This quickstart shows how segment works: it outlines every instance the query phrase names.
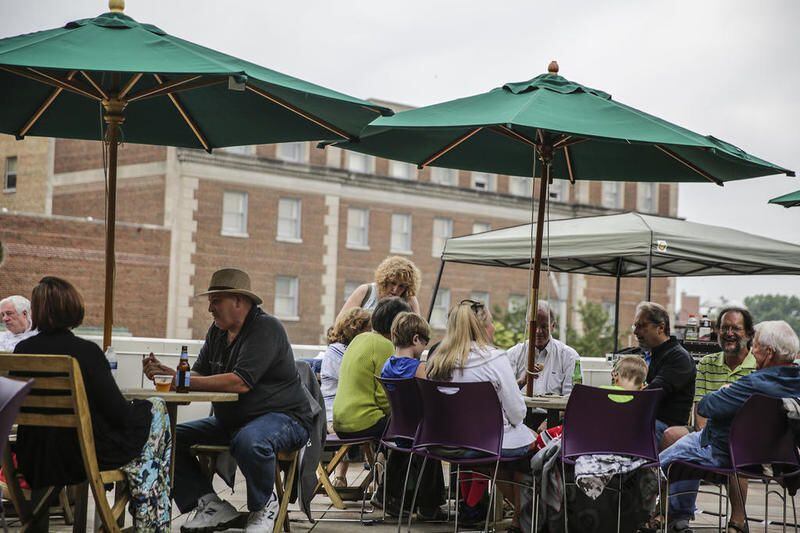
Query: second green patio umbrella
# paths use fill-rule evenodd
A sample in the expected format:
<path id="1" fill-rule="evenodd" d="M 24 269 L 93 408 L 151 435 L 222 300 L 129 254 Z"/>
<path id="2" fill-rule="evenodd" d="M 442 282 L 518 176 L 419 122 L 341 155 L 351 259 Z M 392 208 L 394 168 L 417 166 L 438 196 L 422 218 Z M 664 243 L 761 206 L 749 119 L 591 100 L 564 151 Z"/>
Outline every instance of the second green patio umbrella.
<path id="1" fill-rule="evenodd" d="M 105 141 L 108 145 L 108 192 L 106 204 L 106 258 L 104 348 L 109 345 L 113 315 L 114 243 L 118 143 L 125 142 L 197 148 L 207 150 L 218 147 L 312 140 L 344 140 L 354 138 L 368 122 L 381 115 L 392 115 L 391 110 L 236 58 L 167 34 L 153 25 L 140 23 L 123 13 L 123 0 L 110 0 L 110 11 L 92 19 L 77 20 L 59 28 L 0 39 L 0 132 L 14 135 L 19 139 L 28 135 Z"/>
<path id="2" fill-rule="evenodd" d="M 730 144 L 710 136 L 703 136 L 613 100 L 609 94 L 568 80 L 558 75 L 558 65 L 552 61 L 547 73 L 524 82 L 509 83 L 485 93 L 399 113 L 392 117 L 379 118 L 368 126 L 357 141 L 335 143 L 342 148 L 392 159 L 415 163 L 419 167 L 434 166 L 511 175 L 541 177 L 539 199 L 546 199 L 550 179 L 657 182 L 708 182 L 720 185 L 727 181 L 781 173 L 795 175 L 791 171 L 753 156 Z M 530 300 L 534 310 L 538 302 L 545 200 L 539 202 L 533 266 L 534 271 Z M 536 329 L 536 312 L 530 314 L 529 335 Z M 534 353 L 531 341 L 528 356 L 530 371 Z M 532 393 L 530 373 L 526 393 Z"/>
<path id="3" fill-rule="evenodd" d="M 800 206 L 800 190 L 770 199 L 768 203 L 780 205 L 787 208 Z"/>

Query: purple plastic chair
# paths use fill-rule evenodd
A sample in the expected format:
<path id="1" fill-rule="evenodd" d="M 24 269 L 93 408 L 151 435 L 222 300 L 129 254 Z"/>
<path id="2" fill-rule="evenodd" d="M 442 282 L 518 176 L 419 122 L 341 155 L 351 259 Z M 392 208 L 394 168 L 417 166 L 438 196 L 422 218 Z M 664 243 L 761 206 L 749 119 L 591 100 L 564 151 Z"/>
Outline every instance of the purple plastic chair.
<path id="1" fill-rule="evenodd" d="M 428 459 L 435 459 L 457 465 L 457 476 L 461 473 L 461 466 L 495 465 L 494 472 L 491 477 L 492 487 L 484 531 L 488 530 L 489 514 L 492 508 L 495 492 L 494 488 L 500 463 L 504 461 L 501 454 L 504 421 L 501 404 L 493 385 L 488 382 L 440 382 L 416 378 L 422 400 L 423 414 L 413 445 L 414 452 L 423 455 L 423 470 Z M 478 452 L 479 457 L 461 457 L 439 453 L 440 448 Z M 416 489 L 411 503 L 413 510 L 416 500 Z M 458 499 L 458 482 L 456 482 L 456 502 Z M 458 511 L 454 527 L 458 529 Z M 509 462 L 520 458 L 504 460 Z"/>
<path id="2" fill-rule="evenodd" d="M 389 450 L 389 455 L 393 451 L 409 454 L 407 470 L 400 505 L 401 514 L 398 520 L 398 533 L 401 529 L 406 489 L 410 474 L 413 455 L 413 442 L 422 418 L 422 402 L 420 394 L 415 378 L 379 378 L 389 401 L 391 412 L 389 422 L 380 443 Z M 386 469 L 383 482 L 384 520 L 386 508 Z M 389 459 L 387 454 L 387 465 Z"/>
<path id="3" fill-rule="evenodd" d="M 7 444 L 9 434 L 23 402 L 33 385 L 34 380 L 23 381 L 11 379 L 0 376 L 0 456 L 5 453 L 5 448 Z M 4 531 L 7 531 L 4 509 L 0 504 L 0 510 L 2 510 L 2 526 Z M 0 501 L 2 498 L 2 493 L 0 490 Z"/>
<path id="4" fill-rule="evenodd" d="M 683 461 L 676 461 L 670 464 L 667 473 L 668 487 L 670 482 L 685 479 L 699 479 L 720 486 L 720 499 L 722 495 L 720 485 L 727 484 L 729 476 L 733 475 L 737 483 L 740 476 L 752 479 L 758 479 L 766 482 L 765 497 L 765 530 L 768 525 L 768 510 L 769 482 L 777 482 L 784 487 L 783 494 L 771 491 L 783 499 L 783 524 L 786 525 L 786 480 L 800 476 L 800 458 L 795 440 L 782 405 L 782 400 L 759 394 L 755 394 L 748 399 L 733 419 L 729 435 L 729 443 L 731 466 L 727 468 L 705 466 Z M 792 497 L 795 531 L 797 531 L 797 520 L 795 503 Z M 774 474 L 765 473 L 762 465 L 770 465 Z"/>
<path id="5" fill-rule="evenodd" d="M 576 384 L 571 393 L 565 412 L 561 446 L 562 478 L 566 487 L 566 464 L 574 465 L 577 458 L 584 455 L 605 454 L 622 455 L 642 458 L 649 461 L 641 467 L 656 468 L 660 466 L 657 443 L 655 437 L 655 425 L 656 413 L 662 394 L 662 390 L 624 391 L 599 388 Z M 617 529 L 619 531 L 621 523 L 622 477 L 619 475 Z M 565 528 L 568 532 L 566 501 L 566 490 L 563 490 Z M 628 401 L 614 401 L 629 397 Z"/>

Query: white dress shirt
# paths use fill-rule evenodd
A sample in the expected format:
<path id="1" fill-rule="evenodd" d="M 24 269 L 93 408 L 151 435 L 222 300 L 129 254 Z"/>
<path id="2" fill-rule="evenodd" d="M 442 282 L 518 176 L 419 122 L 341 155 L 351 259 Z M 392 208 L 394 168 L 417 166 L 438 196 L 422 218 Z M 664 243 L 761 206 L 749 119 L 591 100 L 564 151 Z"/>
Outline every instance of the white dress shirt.
<path id="1" fill-rule="evenodd" d="M 560 341 L 551 337 L 547 345 L 541 350 L 535 349 L 535 362 L 544 365 L 543 369 L 533 383 L 533 395 L 549 394 L 569 395 L 573 387 L 573 379 L 576 363 L 580 358 L 579 354 L 572 348 Z M 507 354 L 511 362 L 518 380 L 523 380 L 527 369 L 527 355 L 528 345 L 526 341 L 516 345 L 508 350 Z"/>

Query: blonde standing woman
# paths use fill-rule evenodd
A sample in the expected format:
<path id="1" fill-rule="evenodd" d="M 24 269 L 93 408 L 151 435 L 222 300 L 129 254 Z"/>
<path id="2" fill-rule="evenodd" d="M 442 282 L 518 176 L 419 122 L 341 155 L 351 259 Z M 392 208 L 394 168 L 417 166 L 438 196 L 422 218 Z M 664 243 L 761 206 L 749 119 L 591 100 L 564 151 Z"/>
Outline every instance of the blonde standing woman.
<path id="1" fill-rule="evenodd" d="M 375 281 L 361 285 L 353 291 L 338 314 L 337 323 L 349 309 L 360 307 L 372 313 L 378 301 L 387 296 L 394 296 L 402 298 L 410 305 L 412 311 L 420 315 L 420 309 L 417 297 L 421 282 L 421 275 L 419 270 L 412 261 L 400 256 L 390 256 L 383 260 L 375 271 Z"/>

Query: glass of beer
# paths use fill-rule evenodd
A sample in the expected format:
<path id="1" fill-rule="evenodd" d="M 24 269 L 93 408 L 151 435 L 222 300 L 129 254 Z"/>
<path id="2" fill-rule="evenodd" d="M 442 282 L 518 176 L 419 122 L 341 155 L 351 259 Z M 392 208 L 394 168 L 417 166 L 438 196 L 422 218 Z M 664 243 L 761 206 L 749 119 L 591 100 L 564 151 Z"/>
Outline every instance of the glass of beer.
<path id="1" fill-rule="evenodd" d="M 164 375 L 155 375 L 154 380 L 156 391 L 161 392 L 169 392 L 173 380 L 173 376 L 168 374 Z"/>

